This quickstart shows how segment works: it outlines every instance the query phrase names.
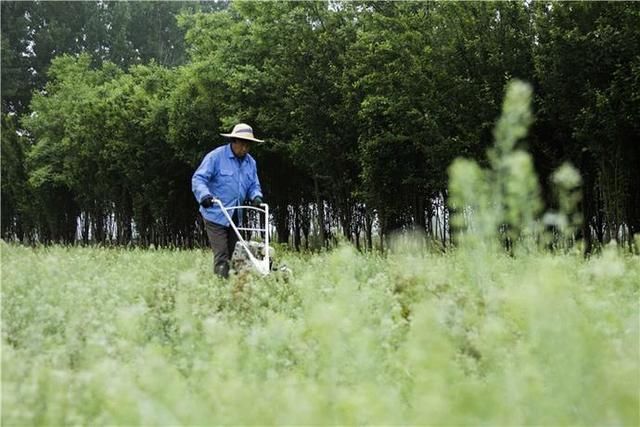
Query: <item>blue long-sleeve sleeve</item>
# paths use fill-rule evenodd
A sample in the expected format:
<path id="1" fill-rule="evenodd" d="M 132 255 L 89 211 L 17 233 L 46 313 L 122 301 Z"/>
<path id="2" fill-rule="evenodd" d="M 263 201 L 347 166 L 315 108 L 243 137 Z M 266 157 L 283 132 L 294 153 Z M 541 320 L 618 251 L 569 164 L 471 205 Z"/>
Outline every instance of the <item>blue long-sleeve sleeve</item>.
<path id="1" fill-rule="evenodd" d="M 251 200 L 255 199 L 257 197 L 263 198 L 263 195 L 261 187 L 257 173 L 257 167 L 252 168 L 254 171 L 251 183 L 248 192 L 248 199 Z"/>
<path id="2" fill-rule="evenodd" d="M 208 185 L 212 180 L 212 178 L 215 172 L 213 158 L 213 152 L 211 152 L 203 159 L 200 165 L 196 170 L 192 178 L 192 191 L 198 203 L 200 203 L 207 195 L 212 195 Z"/>

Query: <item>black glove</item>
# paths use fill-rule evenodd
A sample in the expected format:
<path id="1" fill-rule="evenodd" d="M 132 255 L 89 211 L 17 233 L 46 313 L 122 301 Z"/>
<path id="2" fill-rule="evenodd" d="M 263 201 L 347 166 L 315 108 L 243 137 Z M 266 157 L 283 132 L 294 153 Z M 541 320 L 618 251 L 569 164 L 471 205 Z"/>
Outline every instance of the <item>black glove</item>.
<path id="1" fill-rule="evenodd" d="M 200 202 L 200 205 L 204 207 L 205 208 L 209 208 L 213 206 L 215 202 L 216 198 L 210 195 L 206 195 Z"/>
<path id="2" fill-rule="evenodd" d="M 252 205 L 255 207 L 260 207 L 260 206 L 263 202 L 262 198 L 259 195 L 252 200 Z"/>

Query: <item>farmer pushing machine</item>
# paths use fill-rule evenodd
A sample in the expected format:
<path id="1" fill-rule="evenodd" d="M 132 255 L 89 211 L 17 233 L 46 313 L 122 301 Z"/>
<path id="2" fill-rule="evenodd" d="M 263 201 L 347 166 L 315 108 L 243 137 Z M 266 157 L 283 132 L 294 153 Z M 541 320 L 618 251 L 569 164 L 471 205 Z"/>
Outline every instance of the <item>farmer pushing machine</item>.
<path id="1" fill-rule="evenodd" d="M 213 271 L 220 277 L 227 278 L 231 267 L 237 269 L 249 267 L 260 274 L 265 275 L 269 273 L 271 266 L 272 250 L 269 246 L 268 226 L 269 222 L 269 206 L 262 201 L 263 196 L 257 173 L 256 160 L 248 153 L 252 142 L 264 142 L 254 137 L 252 127 L 242 123 L 235 125 L 231 133 L 220 134 L 231 141 L 213 150 L 206 155 L 192 177 L 192 190 L 200 206 L 200 212 L 203 218 L 208 238 L 213 251 Z M 244 227 L 242 211 L 246 209 L 256 211 L 266 219 L 257 227 Z M 262 243 L 247 241 L 243 238 L 241 231 L 264 233 Z"/>

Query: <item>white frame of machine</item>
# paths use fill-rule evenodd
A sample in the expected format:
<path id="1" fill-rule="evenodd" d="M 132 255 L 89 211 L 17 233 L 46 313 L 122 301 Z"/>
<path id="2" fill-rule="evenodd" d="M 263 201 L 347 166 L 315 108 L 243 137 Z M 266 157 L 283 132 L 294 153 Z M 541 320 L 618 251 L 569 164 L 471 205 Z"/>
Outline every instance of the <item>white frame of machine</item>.
<path id="1" fill-rule="evenodd" d="M 269 238 L 269 205 L 261 202 L 260 208 L 253 206 L 237 206 L 225 207 L 220 200 L 216 199 L 216 203 L 220 206 L 221 210 L 229 222 L 232 228 L 236 234 L 242 246 L 246 252 L 253 265 L 260 274 L 264 275 L 268 275 L 270 271 Z M 231 216 L 228 211 L 235 210 L 237 209 L 248 209 L 257 211 L 265 215 L 264 228 L 237 227 L 232 220 Z M 240 231 L 249 231 L 261 233 L 264 233 L 264 258 L 261 260 L 255 257 L 247 245 L 247 241 L 242 236 Z"/>

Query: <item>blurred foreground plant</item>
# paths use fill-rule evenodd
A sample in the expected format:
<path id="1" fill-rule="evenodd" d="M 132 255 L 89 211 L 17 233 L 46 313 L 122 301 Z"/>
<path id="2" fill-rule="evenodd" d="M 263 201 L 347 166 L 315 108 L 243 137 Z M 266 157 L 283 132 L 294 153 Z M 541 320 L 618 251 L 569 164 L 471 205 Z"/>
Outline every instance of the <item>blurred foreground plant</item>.
<path id="1" fill-rule="evenodd" d="M 637 258 L 608 247 L 602 256 L 587 260 L 575 255 L 522 254 L 513 258 L 500 251 L 493 253 L 479 271 L 474 251 L 457 250 L 442 254 L 400 248 L 385 257 L 361 254 L 349 246 L 309 258 L 286 253 L 286 261 L 296 273 L 291 279 L 235 277 L 224 283 L 211 275 L 209 254 L 203 251 L 133 250 L 58 247 L 34 249 L 2 244 L 2 425 L 93 425 L 346 424 L 639 425 L 640 339 L 638 306 L 640 265 Z"/>
<path id="2" fill-rule="evenodd" d="M 517 146 L 518 141 L 524 138 L 533 119 L 530 109 L 532 91 L 530 85 L 514 79 L 508 85 L 501 115 L 494 130 L 495 144 L 488 152 L 490 169 L 482 169 L 474 160 L 456 159 L 449 168 L 450 206 L 454 213 L 452 223 L 455 228 L 458 240 L 466 246 L 479 246 L 487 250 L 500 241 L 511 251 L 518 250 L 530 251 L 551 241 L 553 233 L 559 233 L 566 241 L 575 234 L 581 218 L 577 208 L 581 198 L 580 186 L 581 182 L 579 172 L 569 164 L 563 164 L 551 177 L 559 207 L 558 212 L 549 212 L 541 217 L 543 208 L 538 180 L 531 155 Z"/>

